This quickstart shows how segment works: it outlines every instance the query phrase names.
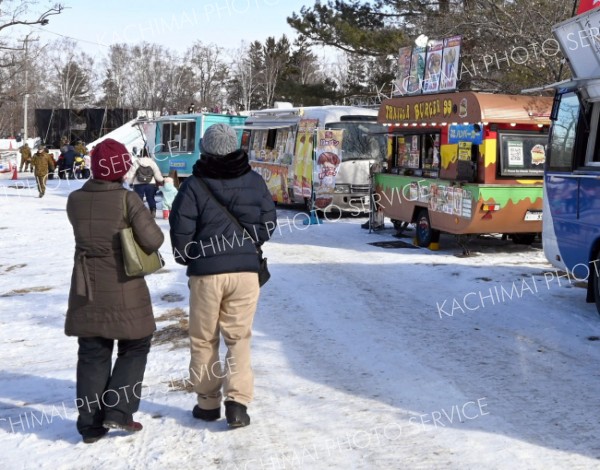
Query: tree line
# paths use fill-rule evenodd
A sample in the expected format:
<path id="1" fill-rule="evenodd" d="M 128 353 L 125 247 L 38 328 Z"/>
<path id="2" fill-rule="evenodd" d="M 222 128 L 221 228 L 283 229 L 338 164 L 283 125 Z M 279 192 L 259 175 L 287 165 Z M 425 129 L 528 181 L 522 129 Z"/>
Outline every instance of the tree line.
<path id="1" fill-rule="evenodd" d="M 517 93 L 522 89 L 554 82 L 567 75 L 561 64 L 562 57 L 551 35 L 551 26 L 573 15 L 573 3 L 550 0 L 377 0 L 371 2 L 352 0 L 327 0 L 290 13 L 287 21 L 298 33 L 295 39 L 270 37 L 264 41 L 242 42 L 236 50 L 227 50 L 214 43 L 194 42 L 181 54 L 157 43 L 113 44 L 100 56 L 89 55 L 78 41 L 69 38 L 43 43 L 32 34 L 22 37 L 0 36 L 0 74 L 0 135 L 18 132 L 22 126 L 23 102 L 27 94 L 29 108 L 79 108 L 90 107 L 129 108 L 183 113 L 193 102 L 196 109 L 240 111 L 270 107 L 277 101 L 287 101 L 299 105 L 348 104 L 373 104 L 393 92 L 399 48 L 413 44 L 416 37 L 423 34 L 433 39 L 462 35 L 461 64 L 458 87 L 462 89 Z M 28 0 L 0 0 L 0 31 L 15 25 L 44 25 L 52 15 L 61 14 L 64 8 L 60 3 L 36 15 L 35 3 Z M 314 46 L 325 46 L 337 52 L 326 59 L 316 56 Z"/>

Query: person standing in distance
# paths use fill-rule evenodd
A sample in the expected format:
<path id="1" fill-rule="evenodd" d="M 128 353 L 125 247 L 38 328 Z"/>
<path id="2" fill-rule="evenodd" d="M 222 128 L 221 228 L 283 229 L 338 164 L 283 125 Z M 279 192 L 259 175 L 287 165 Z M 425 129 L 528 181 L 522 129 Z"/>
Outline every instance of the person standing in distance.
<path id="1" fill-rule="evenodd" d="M 227 423 L 232 428 L 250 425 L 247 407 L 253 398 L 253 376 L 250 357 L 251 330 L 260 290 L 258 279 L 259 262 L 256 247 L 269 239 L 276 226 L 276 212 L 272 197 L 262 177 L 251 169 L 246 152 L 239 148 L 235 130 L 227 124 L 214 124 L 207 129 L 201 141 L 201 157 L 193 166 L 193 175 L 183 182 L 176 197 L 169 217 L 171 242 L 176 262 L 186 266 L 189 278 L 190 296 L 189 330 L 191 355 L 190 376 L 198 399 L 193 411 L 193 417 L 207 421 L 218 420 L 221 415 L 221 404 L 224 397 Z M 221 334 L 227 347 L 226 372 L 222 373 L 218 350 Z M 227 209 L 243 229 L 244 234 L 223 210 L 219 203 Z"/>
<path id="2" fill-rule="evenodd" d="M 131 165 L 130 155 L 122 144 L 112 139 L 107 139 L 95 146 L 91 156 L 92 177 L 78 190 L 72 192 L 67 199 L 67 216 L 73 228 L 75 240 L 75 256 L 65 324 L 65 335 L 78 337 L 77 388 L 77 401 L 78 411 L 77 428 L 85 443 L 93 443 L 105 435 L 109 427 L 131 432 L 140 431 L 143 426 L 132 418 L 139 406 L 142 383 L 153 332 L 156 328 L 150 294 L 144 277 L 128 277 L 125 271 L 119 231 L 131 225 L 136 240 L 142 249 L 148 253 L 157 250 L 164 241 L 164 235 L 138 196 L 124 189 L 123 180 Z M 112 356 L 115 339 L 118 344 L 117 358 L 113 367 Z"/>
<path id="3" fill-rule="evenodd" d="M 155 195 L 157 191 L 157 183 L 163 183 L 163 177 L 155 161 L 150 157 L 145 146 L 141 151 L 140 156 L 133 164 L 126 177 L 127 182 L 131 185 L 142 201 L 146 198 L 146 202 L 148 203 L 148 207 L 153 217 L 156 215 L 156 206 Z"/>
<path id="4" fill-rule="evenodd" d="M 24 167 L 26 172 L 30 169 L 33 170 L 33 166 L 30 168 L 31 162 L 32 156 L 31 149 L 26 141 L 20 148 L 19 152 L 21 156 L 20 167 L 19 172 L 23 172 Z"/>

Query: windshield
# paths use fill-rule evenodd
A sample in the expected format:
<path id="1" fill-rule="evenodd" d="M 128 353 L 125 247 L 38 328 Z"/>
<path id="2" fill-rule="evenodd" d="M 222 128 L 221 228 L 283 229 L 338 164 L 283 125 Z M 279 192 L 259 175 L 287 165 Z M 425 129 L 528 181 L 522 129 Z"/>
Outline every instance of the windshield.
<path id="1" fill-rule="evenodd" d="M 386 131 L 383 126 L 374 122 L 338 122 L 325 124 L 326 129 L 340 129 L 344 130 L 342 145 L 342 158 L 344 161 L 351 160 L 373 160 L 384 161 L 386 156 L 387 144 Z"/>
<path id="2" fill-rule="evenodd" d="M 575 139 L 579 114 L 580 105 L 578 97 L 573 93 L 568 93 L 561 96 L 556 119 L 552 125 L 551 140 L 549 163 L 548 167 L 554 169 L 561 169 L 568 172 L 572 167 L 575 154 Z"/>

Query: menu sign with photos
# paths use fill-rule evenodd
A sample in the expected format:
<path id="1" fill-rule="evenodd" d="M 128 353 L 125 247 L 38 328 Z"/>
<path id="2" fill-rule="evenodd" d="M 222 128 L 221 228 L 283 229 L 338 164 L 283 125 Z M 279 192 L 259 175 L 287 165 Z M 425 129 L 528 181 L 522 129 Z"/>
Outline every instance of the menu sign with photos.
<path id="1" fill-rule="evenodd" d="M 461 41 L 462 40 L 461 36 L 456 36 L 444 39 L 444 43 L 442 55 L 442 67 L 439 90 L 442 91 L 448 91 L 455 90 L 457 86 L 458 71 L 458 67 L 460 55 Z"/>
<path id="2" fill-rule="evenodd" d="M 411 65 L 412 47 L 405 47 L 399 49 L 398 64 L 398 72 L 397 76 L 395 93 L 403 95 L 407 93 L 408 84 L 410 75 Z"/>
<path id="3" fill-rule="evenodd" d="M 402 96 L 407 94 L 432 93 L 456 90 L 457 86 L 460 54 L 462 36 L 454 36 L 441 40 L 430 40 L 426 47 L 404 47 L 399 49 L 398 62 L 398 69 L 393 94 Z"/>
<path id="4" fill-rule="evenodd" d="M 439 90 L 440 78 L 442 67 L 442 62 L 443 40 L 433 40 L 428 43 L 427 50 L 427 54 L 425 72 L 423 83 L 423 93 L 437 92 Z"/>

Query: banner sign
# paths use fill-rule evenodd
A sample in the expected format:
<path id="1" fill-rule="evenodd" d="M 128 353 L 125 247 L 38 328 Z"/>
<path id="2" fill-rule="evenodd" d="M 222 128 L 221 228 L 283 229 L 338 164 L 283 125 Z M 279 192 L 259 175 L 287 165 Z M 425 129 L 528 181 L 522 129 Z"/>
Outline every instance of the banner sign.
<path id="1" fill-rule="evenodd" d="M 448 143 L 453 144 L 461 142 L 468 142 L 480 145 L 483 141 L 483 134 L 481 129 L 475 130 L 474 125 L 456 125 L 452 124 L 454 125 L 449 126 L 448 135 Z"/>
<path id="2" fill-rule="evenodd" d="M 313 147 L 314 131 L 318 125 L 318 119 L 304 119 L 299 121 L 296 137 L 296 143 L 293 162 L 294 173 L 293 180 L 293 189 L 295 197 L 301 197 L 310 198 L 312 194 L 311 187 L 312 187 L 313 151 Z"/>
<path id="3" fill-rule="evenodd" d="M 287 184 L 288 178 L 288 166 L 283 164 L 269 163 L 266 162 L 250 161 L 251 166 L 253 170 L 260 174 L 265 181 L 273 200 L 278 203 L 289 204 L 289 196 Z"/>
<path id="4" fill-rule="evenodd" d="M 343 130 L 317 129 L 316 156 L 316 164 L 314 180 L 317 184 L 315 206 L 318 208 L 323 209 L 330 205 L 332 201 L 335 188 L 335 178 L 342 160 L 341 155 L 343 134 Z"/>

